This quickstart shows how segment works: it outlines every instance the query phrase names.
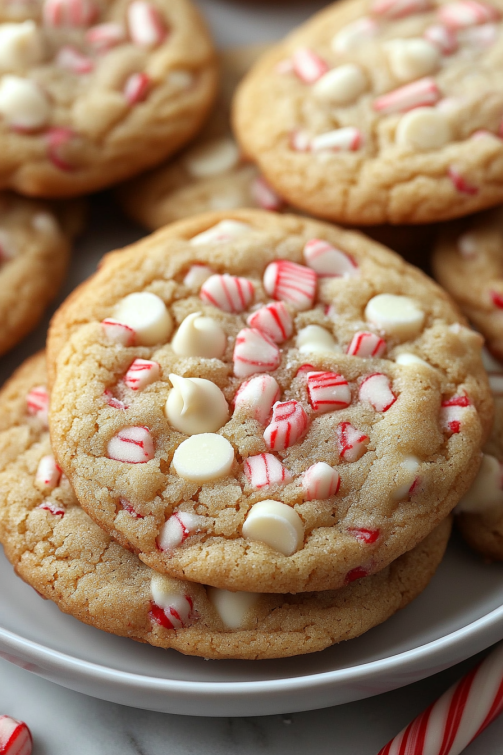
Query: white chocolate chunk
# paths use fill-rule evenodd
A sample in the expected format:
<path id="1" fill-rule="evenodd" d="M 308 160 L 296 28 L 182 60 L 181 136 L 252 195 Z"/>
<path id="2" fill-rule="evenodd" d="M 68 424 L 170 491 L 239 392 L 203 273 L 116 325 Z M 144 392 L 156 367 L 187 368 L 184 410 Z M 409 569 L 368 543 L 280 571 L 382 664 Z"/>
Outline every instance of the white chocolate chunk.
<path id="1" fill-rule="evenodd" d="M 309 325 L 300 330 L 296 338 L 296 345 L 301 353 L 313 353 L 318 352 L 322 353 L 331 352 L 341 353 L 342 349 L 336 343 L 331 333 L 323 327 L 315 325 Z"/>
<path id="2" fill-rule="evenodd" d="M 228 137 L 219 139 L 192 149 L 185 159 L 185 166 L 192 177 L 197 178 L 205 178 L 226 173 L 233 169 L 238 165 L 240 158 L 239 148 L 234 140 Z"/>
<path id="3" fill-rule="evenodd" d="M 187 435 L 192 435 L 215 432 L 226 423 L 229 415 L 228 405 L 222 392 L 214 383 L 206 379 L 194 378 L 185 378 L 171 373 L 169 377 L 173 387 L 168 396 L 165 407 L 165 413 L 168 420 L 174 428 Z"/>
<path id="4" fill-rule="evenodd" d="M 358 65 L 349 63 L 332 69 L 322 76 L 314 85 L 312 89 L 313 93 L 317 99 L 336 105 L 348 105 L 356 100 L 368 87 L 368 81 L 366 75 Z"/>
<path id="5" fill-rule="evenodd" d="M 272 500 L 267 500 L 254 504 L 251 508 L 242 529 L 243 538 L 262 542 L 286 556 L 290 556 L 297 551 L 303 542 L 304 536 L 304 528 L 301 518 L 294 509 L 283 503 Z"/>
<path id="6" fill-rule="evenodd" d="M 183 282 L 187 287 L 199 290 L 206 280 L 212 276 L 214 272 L 210 267 L 202 264 L 193 264 L 190 268 L 184 278 Z"/>
<path id="7" fill-rule="evenodd" d="M 428 362 L 427 362 L 414 354 L 407 352 L 403 352 L 397 355 L 395 362 L 401 366 L 409 367 L 416 366 L 420 366 L 431 367 Z"/>
<path id="8" fill-rule="evenodd" d="M 244 625 L 248 614 L 258 601 L 260 597 L 260 593 L 251 593 L 239 591 L 233 592 L 222 589 L 211 587 L 207 587 L 207 593 L 208 599 L 217 612 L 223 623 L 229 629 L 238 629 Z"/>
<path id="9" fill-rule="evenodd" d="M 397 144 L 423 151 L 438 149 L 452 141 L 452 130 L 448 121 L 443 113 L 433 108 L 425 107 L 412 110 L 401 117 L 396 130 L 396 140 Z"/>
<path id="10" fill-rule="evenodd" d="M 36 64 L 42 60 L 44 53 L 41 35 L 34 21 L 28 20 L 21 23 L 10 23 L 0 24 L 0 69 L 5 70 L 15 70 L 27 68 Z"/>
<path id="11" fill-rule="evenodd" d="M 245 235 L 251 231 L 251 227 L 247 224 L 239 221 L 231 220 L 223 220 L 211 228 L 193 237 L 190 241 L 191 245 L 198 246 L 206 244 L 224 243 L 241 236 Z"/>
<path id="12" fill-rule="evenodd" d="M 40 128 L 48 123 L 50 116 L 50 107 L 48 99 L 40 88 L 34 81 L 9 74 L 2 77 L 0 84 L 0 113 L 11 127 L 27 130 Z"/>
<path id="13" fill-rule="evenodd" d="M 210 317 L 204 317 L 199 311 L 187 316 L 183 321 L 172 339 L 171 345 L 175 353 L 182 356 L 197 356 L 205 358 L 221 358 L 225 351 L 227 343 L 227 338 L 226 334 L 217 321 Z"/>
<path id="14" fill-rule="evenodd" d="M 500 510 L 503 505 L 503 481 L 502 468 L 500 463 L 494 456 L 487 454 L 483 454 L 482 462 L 476 478 L 470 489 L 463 497 L 456 508 L 456 513 L 481 513 L 493 509 Z"/>
<path id="15" fill-rule="evenodd" d="M 332 41 L 332 49 L 338 53 L 346 53 L 356 50 L 376 36 L 378 29 L 376 22 L 368 17 L 363 17 L 349 24 L 341 29 L 335 36 Z"/>
<path id="16" fill-rule="evenodd" d="M 232 446 L 226 439 L 219 435 L 211 433 L 194 435 L 181 443 L 175 452 L 173 459 L 173 465 L 178 475 L 183 478 L 194 482 L 201 483 L 207 482 L 225 477 L 230 473 L 234 459 L 234 451 Z"/>
<path id="17" fill-rule="evenodd" d="M 420 465 L 418 457 L 411 455 L 405 457 L 399 466 L 397 474 L 399 483 L 393 492 L 392 495 L 393 500 L 398 501 L 406 499 L 415 483 L 417 477 L 417 473 Z"/>
<path id="18" fill-rule="evenodd" d="M 114 311 L 114 315 L 117 320 L 133 329 L 136 335 L 136 340 L 139 345 L 151 346 L 160 343 L 166 342 L 172 332 L 172 318 L 161 298 L 151 292 L 137 292 L 127 296 L 119 302 Z"/>
<path id="19" fill-rule="evenodd" d="M 151 596 L 154 604 L 163 610 L 168 621 L 173 629 L 178 629 L 190 624 L 193 611 L 193 606 L 191 598 L 180 591 L 180 583 L 176 580 L 171 579 L 164 575 L 153 571 L 150 586 Z"/>
<path id="20" fill-rule="evenodd" d="M 440 65 L 441 55 L 437 47 L 427 40 L 420 38 L 412 38 L 410 39 L 396 39 L 390 41 L 385 45 L 391 70 L 395 77 L 401 82 L 406 82 L 418 79 L 436 71 Z"/>
<path id="21" fill-rule="evenodd" d="M 365 309 L 365 316 L 367 321 L 373 324 L 389 335 L 400 340 L 406 340 L 416 337 L 420 332 L 424 324 L 425 314 L 410 297 L 391 294 L 379 294 L 369 301 Z"/>

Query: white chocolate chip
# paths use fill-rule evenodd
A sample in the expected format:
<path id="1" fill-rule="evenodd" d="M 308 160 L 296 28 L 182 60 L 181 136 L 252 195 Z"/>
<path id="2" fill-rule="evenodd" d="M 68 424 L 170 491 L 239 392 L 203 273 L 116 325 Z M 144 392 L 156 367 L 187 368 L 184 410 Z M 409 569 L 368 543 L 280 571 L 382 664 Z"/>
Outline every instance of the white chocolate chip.
<path id="1" fill-rule="evenodd" d="M 406 340 L 416 337 L 420 332 L 423 326 L 425 314 L 410 297 L 391 294 L 379 294 L 369 301 L 365 309 L 365 316 L 367 321 L 373 324 L 392 337 L 402 340 Z"/>
<path id="2" fill-rule="evenodd" d="M 194 75 L 192 72 L 185 70 L 179 69 L 173 71 L 169 73 L 168 78 L 168 83 L 175 88 L 180 90 L 184 90 L 190 88 L 194 83 Z"/>
<path id="3" fill-rule="evenodd" d="M 206 280 L 214 274 L 214 271 L 208 266 L 201 264 L 193 264 L 190 268 L 184 278 L 183 283 L 188 287 L 199 290 Z"/>
<path id="4" fill-rule="evenodd" d="M 445 115 L 437 110 L 429 107 L 413 109 L 401 117 L 396 130 L 396 142 L 401 146 L 411 147 L 418 150 L 428 150 L 439 149 L 452 141 L 452 129 Z"/>
<path id="5" fill-rule="evenodd" d="M 174 428 L 187 435 L 192 435 L 215 432 L 226 423 L 229 415 L 228 405 L 222 392 L 214 383 L 206 379 L 194 378 L 185 378 L 171 373 L 169 377 L 173 387 L 168 396 L 165 407 L 165 413 L 168 420 Z"/>
<path id="6" fill-rule="evenodd" d="M 463 258 L 467 259 L 476 257 L 480 245 L 479 245 L 476 234 L 468 232 L 466 232 L 459 237 L 457 243 L 457 247 L 460 254 Z"/>
<path id="7" fill-rule="evenodd" d="M 172 339 L 171 345 L 175 353 L 182 356 L 197 356 L 205 358 L 221 358 L 225 351 L 227 343 L 227 337 L 225 332 L 214 318 L 202 316 L 200 311 L 187 316 L 183 321 Z"/>
<path id="8" fill-rule="evenodd" d="M 10 23 L 0 24 L 0 69 L 5 70 L 15 70 L 27 68 L 36 64 L 42 60 L 44 53 L 41 36 L 34 21 L 28 20 L 21 23 Z"/>
<path id="9" fill-rule="evenodd" d="M 429 363 L 414 354 L 407 352 L 403 352 L 398 354 L 395 360 L 396 364 L 407 367 L 418 366 L 422 366 L 430 368 L 432 366 Z"/>
<path id="10" fill-rule="evenodd" d="M 396 39 L 390 41 L 385 45 L 391 70 L 395 77 L 401 82 L 412 81 L 428 75 L 436 71 L 440 65 L 441 55 L 437 47 L 425 39 L 417 38 L 410 39 Z"/>
<path id="11" fill-rule="evenodd" d="M 375 21 L 367 17 L 363 17 L 349 24 L 341 29 L 332 40 L 332 49 L 338 53 L 345 53 L 353 51 L 359 48 L 373 38 L 377 34 L 378 28 Z"/>
<path id="12" fill-rule="evenodd" d="M 251 227 L 247 224 L 239 221 L 231 220 L 223 220 L 211 228 L 193 237 L 190 241 L 191 245 L 198 246 L 208 244 L 223 243 L 247 234 L 251 231 Z"/>
<path id="13" fill-rule="evenodd" d="M 191 176 L 195 178 L 204 178 L 227 173 L 238 165 L 240 158 L 240 153 L 237 145 L 234 140 L 228 137 L 219 139 L 192 149 L 186 157 L 184 161 L 186 167 Z"/>
<path id="14" fill-rule="evenodd" d="M 31 224 L 36 231 L 46 234 L 55 235 L 59 232 L 59 225 L 54 215 L 47 211 L 42 211 L 37 213 L 32 217 Z"/>
<path id="15" fill-rule="evenodd" d="M 312 91 L 316 98 L 325 101 L 329 102 L 334 105 L 347 105 L 355 101 L 368 87 L 368 81 L 366 76 L 360 67 L 351 63 L 349 63 L 332 69 L 322 76 L 314 85 Z"/>
<path id="16" fill-rule="evenodd" d="M 283 503 L 272 500 L 266 500 L 255 504 L 251 508 L 242 529 L 243 537 L 252 540 L 262 542 L 286 556 L 290 556 L 298 550 L 304 540 L 304 528 L 301 518 L 294 509 Z"/>
<path id="17" fill-rule="evenodd" d="M 172 319 L 162 299 L 153 293 L 145 292 L 137 292 L 127 296 L 119 302 L 114 311 L 114 317 L 120 322 L 135 330 L 137 344 L 148 346 L 166 342 L 172 331 Z"/>
<path id="18" fill-rule="evenodd" d="M 217 612 L 223 623 L 227 628 L 236 630 L 244 625 L 247 616 L 251 610 L 256 604 L 260 597 L 260 593 L 251 593 L 239 591 L 235 592 L 231 592 L 226 590 L 212 587 L 208 587 L 207 590 L 208 599 Z"/>
<path id="19" fill-rule="evenodd" d="M 409 495 L 414 484 L 417 478 L 417 473 L 420 465 L 418 458 L 412 455 L 409 455 L 404 458 L 400 465 L 397 473 L 399 482 L 392 495 L 393 500 L 398 501 L 404 500 Z"/>
<path id="20" fill-rule="evenodd" d="M 336 343 L 331 333 L 323 327 L 315 325 L 309 325 L 300 330 L 296 338 L 296 345 L 301 353 L 328 352 L 342 353 L 342 349 Z"/>
<path id="21" fill-rule="evenodd" d="M 48 99 L 38 85 L 31 80 L 12 75 L 4 75 L 0 83 L 0 113 L 6 120 L 8 124 L 16 128 L 27 130 L 37 129 L 46 125 L 50 117 L 50 107 Z"/>
<path id="22" fill-rule="evenodd" d="M 500 463 L 494 456 L 487 454 L 483 454 L 482 462 L 474 482 L 469 490 L 463 497 L 456 508 L 456 513 L 479 513 L 493 509 L 500 510 L 503 505 L 502 472 L 502 468 Z"/>
<path id="23" fill-rule="evenodd" d="M 220 435 L 209 433 L 194 435 L 181 443 L 175 452 L 173 459 L 173 465 L 178 475 L 183 478 L 198 483 L 208 482 L 225 477 L 230 473 L 234 459 L 234 451 L 232 445 Z"/>

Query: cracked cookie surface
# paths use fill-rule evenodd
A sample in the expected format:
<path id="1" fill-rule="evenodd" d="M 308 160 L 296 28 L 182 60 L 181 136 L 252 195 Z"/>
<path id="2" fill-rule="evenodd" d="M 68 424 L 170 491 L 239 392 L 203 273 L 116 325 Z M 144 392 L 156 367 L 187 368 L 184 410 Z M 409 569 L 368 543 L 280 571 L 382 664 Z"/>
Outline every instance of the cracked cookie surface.
<path id="1" fill-rule="evenodd" d="M 502 48 L 501 2 L 445 2 L 386 0 L 348 0 L 330 6 L 291 34 L 255 65 L 236 93 L 233 124 L 244 151 L 256 162 L 274 189 L 292 205 L 320 217 L 350 224 L 397 223 L 425 223 L 457 217 L 497 204 L 503 200 L 503 143 L 501 137 L 503 97 L 499 83 Z"/>
<path id="2" fill-rule="evenodd" d="M 217 74 L 215 56 L 210 37 L 198 13 L 188 0 L 36 0 L 26 3 L 14 3 L 4 0 L 0 4 L 0 141 L 2 153 L 0 185 L 33 196 L 76 196 L 102 188 L 134 175 L 164 159 L 186 143 L 201 126 L 214 98 Z"/>
<path id="3" fill-rule="evenodd" d="M 46 421 L 47 405 L 41 402 L 46 376 L 44 354 L 40 354 L 27 361 L 0 392 L 0 540 L 17 573 L 43 597 L 52 600 L 63 612 L 105 631 L 150 644 L 208 658 L 234 658 L 255 659 L 284 657 L 321 650 L 331 644 L 358 636 L 409 603 L 426 587 L 442 558 L 450 532 L 450 521 L 445 519 L 425 541 L 378 574 L 357 581 L 338 591 L 300 595 L 236 595 L 161 576 L 111 539 L 80 508 L 67 479 L 61 476 L 52 456 Z"/>
<path id="4" fill-rule="evenodd" d="M 53 388 L 50 423 L 54 450 L 84 509 L 111 535 L 160 572 L 226 589 L 280 593 L 336 589 L 356 577 L 378 571 L 422 540 L 452 510 L 474 478 L 492 416 L 492 402 L 480 355 L 481 338 L 463 325 L 451 301 L 430 279 L 394 254 L 361 235 L 302 218 L 247 210 L 206 215 L 169 226 L 126 250 L 107 256 L 98 273 L 74 293 L 54 318 L 49 337 L 49 366 Z"/>

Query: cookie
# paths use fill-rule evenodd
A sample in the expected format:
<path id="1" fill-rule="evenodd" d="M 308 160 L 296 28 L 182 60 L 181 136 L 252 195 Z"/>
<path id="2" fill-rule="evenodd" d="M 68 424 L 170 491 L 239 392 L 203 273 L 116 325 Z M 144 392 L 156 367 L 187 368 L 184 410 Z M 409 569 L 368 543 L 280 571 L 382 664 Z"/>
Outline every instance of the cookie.
<path id="1" fill-rule="evenodd" d="M 491 436 L 484 448 L 484 454 L 478 474 L 473 485 L 456 508 L 457 518 L 457 525 L 467 543 L 474 549 L 487 558 L 499 560 L 503 560 L 503 409 L 503 364 L 496 360 L 486 351 L 483 356 L 494 398 L 495 410 L 495 417 Z"/>
<path id="2" fill-rule="evenodd" d="M 33 393 L 40 395 L 46 379 L 44 354 L 40 354 L 25 362 L 0 395 L 0 540 L 17 573 L 43 597 L 54 601 L 62 611 L 102 630 L 154 645 L 208 658 L 276 658 L 318 651 L 332 644 L 360 635 L 409 603 L 429 582 L 442 558 L 450 532 L 450 520 L 444 520 L 425 541 L 378 574 L 358 580 L 339 591 L 292 596 L 233 593 L 165 577 L 155 572 L 108 537 L 80 508 L 69 484 L 53 460 L 43 409 L 33 412 Z"/>
<path id="3" fill-rule="evenodd" d="M 234 109 L 234 128 L 244 151 L 256 162 L 272 187 L 292 205 L 320 217 L 350 224 L 425 223 L 462 216 L 503 201 L 503 143 L 501 136 L 503 93 L 499 83 L 502 71 L 501 0 L 489 3 L 472 0 L 439 3 L 432 0 L 347 0 L 328 7 L 291 34 L 256 64 L 238 89 Z"/>
<path id="4" fill-rule="evenodd" d="M 433 252 L 432 263 L 435 277 L 449 293 L 472 323 L 483 335 L 491 352 L 503 362 L 503 209 L 496 209 L 453 224 L 441 233 Z"/>
<path id="5" fill-rule="evenodd" d="M 203 123 L 215 95 L 217 72 L 213 46 L 205 26 L 189 0 L 36 0 L 28 3 L 3 3 L 0 10 L 0 147 L 2 155 L 0 185 L 31 196 L 61 197 L 81 195 L 114 184 L 160 162 L 188 142 Z"/>
<path id="6" fill-rule="evenodd" d="M 377 572 L 422 540 L 454 508 L 476 474 L 481 448 L 492 418 L 492 402 L 480 355 L 481 337 L 460 323 L 458 313 L 445 293 L 421 272 L 366 237 L 305 218 L 243 209 L 230 214 L 208 214 L 169 226 L 125 250 L 105 257 L 98 273 L 73 294 L 56 316 L 48 338 L 52 370 L 57 359 L 50 420 L 53 448 L 83 507 L 101 527 L 159 572 L 225 589 L 281 593 L 337 589 L 355 576 Z"/>
<path id="7" fill-rule="evenodd" d="M 129 215 L 148 228 L 155 229 L 174 221 L 207 211 L 228 210 L 244 207 L 262 207 L 269 210 L 280 210 L 284 203 L 268 185 L 253 164 L 244 160 L 230 130 L 230 109 L 232 97 L 239 81 L 266 46 L 250 46 L 224 52 L 220 55 L 222 71 L 221 90 L 211 117 L 200 135 L 182 155 L 119 188 L 118 197 L 121 204 Z"/>
<path id="8" fill-rule="evenodd" d="M 0 320 L 2 324 L 0 331 L 0 354 L 4 353 L 22 339 L 38 322 L 47 306 L 57 293 L 65 275 L 69 260 L 70 240 L 78 229 L 79 208 L 63 206 L 56 210 L 46 203 L 22 198 L 8 192 L 0 192 Z"/>

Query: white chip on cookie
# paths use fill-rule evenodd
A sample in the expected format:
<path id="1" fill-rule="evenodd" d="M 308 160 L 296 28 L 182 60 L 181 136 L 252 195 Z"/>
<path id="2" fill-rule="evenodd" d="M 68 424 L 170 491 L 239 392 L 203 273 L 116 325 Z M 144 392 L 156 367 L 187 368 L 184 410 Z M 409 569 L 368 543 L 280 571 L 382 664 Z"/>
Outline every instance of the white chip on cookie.
<path id="1" fill-rule="evenodd" d="M 304 528 L 301 518 L 294 509 L 281 502 L 273 500 L 266 500 L 255 504 L 251 507 L 243 527 L 243 535 L 246 539 L 262 542 L 286 556 L 290 556 L 298 550 L 302 544 L 304 537 Z"/>
<path id="2" fill-rule="evenodd" d="M 139 344 L 149 346 L 167 341 L 172 331 L 172 318 L 162 299 L 155 294 L 148 292 L 137 292 L 127 296 L 118 303 L 114 311 L 115 318 L 120 322 L 133 329 L 136 335 L 136 339 Z"/>
<path id="3" fill-rule="evenodd" d="M 257 593 L 251 593 L 240 591 L 234 592 L 212 587 L 207 587 L 207 594 L 210 602 L 214 607 L 223 623 L 229 629 L 240 629 L 245 623 L 247 615 L 256 604 L 261 596 Z"/>
<path id="4" fill-rule="evenodd" d="M 381 329 L 385 333 L 400 340 L 412 339 L 419 334 L 423 326 L 425 317 L 424 312 L 411 297 L 392 294 L 379 294 L 369 301 L 365 309 L 365 316 L 368 321 Z"/>
<path id="5" fill-rule="evenodd" d="M 20 23 L 8 23 L 0 24 L 0 69 L 5 71 L 22 69 L 40 62 L 43 58 L 44 54 L 44 47 L 36 25 L 31 19 Z"/>
<path id="6" fill-rule="evenodd" d="M 296 338 L 296 346 L 302 354 L 307 353 L 322 352 L 335 352 L 340 353 L 342 350 L 335 340 L 332 335 L 327 329 L 317 325 L 309 325 L 299 331 Z"/>
<path id="7" fill-rule="evenodd" d="M 477 475 L 473 484 L 469 491 L 464 495 L 456 509 L 456 513 L 482 513 L 485 511 L 498 510 L 503 507 L 503 473 L 501 463 L 492 455 L 484 453 L 482 458 L 482 462 Z"/>
<path id="8" fill-rule="evenodd" d="M 239 149 L 235 141 L 228 137 L 224 137 L 192 149 L 185 158 L 185 165 L 189 173 L 195 178 L 204 178 L 221 174 L 226 173 L 236 167 L 240 160 L 240 154 Z"/>
<path id="9" fill-rule="evenodd" d="M 402 116 L 397 126 L 396 137 L 397 144 L 424 151 L 438 149 L 449 143 L 452 139 L 452 129 L 445 115 L 437 109 L 429 108 L 417 108 Z"/>
<path id="10" fill-rule="evenodd" d="M 175 353 L 184 356 L 197 356 L 205 358 L 221 358 L 227 346 L 227 337 L 225 332 L 215 319 L 203 316 L 199 311 L 187 316 L 180 325 L 171 342 L 171 347 Z"/>
<path id="11" fill-rule="evenodd" d="M 316 98 L 325 102 L 337 105 L 348 105 L 354 102 L 368 87 L 368 79 L 361 67 L 351 63 L 349 63 L 332 69 L 322 76 L 315 84 L 312 91 Z"/>
<path id="12" fill-rule="evenodd" d="M 166 418 L 174 428 L 187 435 L 194 435 L 204 433 L 213 433 L 220 429 L 227 421 L 229 414 L 227 401 L 218 386 L 209 380 L 197 378 L 185 378 L 171 373 L 169 377 L 173 387 L 168 396 L 165 407 Z"/>
<path id="13" fill-rule="evenodd" d="M 416 38 L 392 40 L 385 45 L 391 70 L 398 81 L 407 82 L 434 73 L 440 65 L 440 53 L 437 47 L 426 39 Z"/>
<path id="14" fill-rule="evenodd" d="M 225 477 L 230 473 L 234 460 L 234 450 L 231 444 L 222 436 L 211 433 L 202 433 L 191 437 L 181 443 L 176 450 L 173 459 L 173 466 L 178 475 L 184 479 L 199 483 L 209 482 Z"/>
<path id="15" fill-rule="evenodd" d="M 14 128 L 23 129 L 27 131 L 43 127 L 48 123 L 50 116 L 50 105 L 47 98 L 39 86 L 30 79 L 9 74 L 2 77 L 0 81 L 0 113 L 9 125 Z"/>

